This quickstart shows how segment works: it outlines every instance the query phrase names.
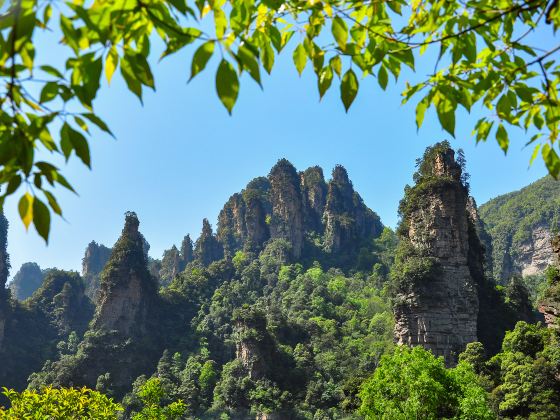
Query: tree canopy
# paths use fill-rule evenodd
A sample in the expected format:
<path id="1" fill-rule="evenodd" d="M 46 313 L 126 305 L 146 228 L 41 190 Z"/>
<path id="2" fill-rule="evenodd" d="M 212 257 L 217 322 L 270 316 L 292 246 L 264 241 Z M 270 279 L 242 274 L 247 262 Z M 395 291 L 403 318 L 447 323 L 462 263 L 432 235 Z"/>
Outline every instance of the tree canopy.
<path id="1" fill-rule="evenodd" d="M 358 93 L 361 77 L 374 76 L 383 90 L 388 88 L 390 74 L 397 80 L 405 66 L 415 71 L 419 63 L 434 65 L 433 71 L 417 84 L 407 85 L 403 93 L 403 102 L 416 101 L 416 125 L 420 128 L 427 110 L 433 106 L 442 127 L 454 137 L 458 106 L 470 111 L 476 104 L 484 110 L 473 131 L 477 142 L 493 137 L 506 153 L 509 146 L 509 133 L 517 127 L 527 131 L 528 142 L 533 148 L 531 162 L 540 154 L 552 176 L 560 176 L 560 159 L 556 150 L 560 115 L 558 100 L 560 67 L 555 58 L 560 44 L 544 50 L 531 42 L 531 34 L 537 31 L 549 34 L 553 44 L 560 21 L 560 8 L 557 0 L 413 0 L 370 1 L 352 0 L 107 0 L 60 2 L 56 1 L 12 0 L 0 17 L 0 60 L 2 84 L 0 91 L 0 168 L 1 204 L 6 196 L 19 192 L 18 211 L 26 228 L 33 224 L 44 239 L 48 241 L 51 213 L 63 214 L 53 192 L 56 185 L 73 191 L 72 185 L 49 160 L 39 160 L 40 150 L 62 155 L 68 160 L 74 155 L 87 166 L 91 165 L 88 137 L 92 125 L 110 134 L 108 127 L 93 107 L 103 76 L 110 83 L 118 68 L 129 90 L 141 100 L 144 89 L 155 89 L 155 79 L 150 63 L 156 54 L 151 47 L 158 37 L 164 44 L 163 58 L 187 48 L 193 48 L 190 79 L 205 71 L 212 55 L 219 55 L 215 76 L 216 93 L 230 114 L 239 94 L 241 73 L 246 71 L 257 84 L 262 85 L 262 70 L 271 73 L 278 53 L 288 48 L 299 74 L 309 64 L 315 73 L 320 98 L 337 83 L 344 108 L 348 111 Z M 53 62 L 36 62 L 35 53 L 40 39 L 50 33 L 62 33 L 62 44 L 69 51 L 64 66 L 56 67 Z"/>

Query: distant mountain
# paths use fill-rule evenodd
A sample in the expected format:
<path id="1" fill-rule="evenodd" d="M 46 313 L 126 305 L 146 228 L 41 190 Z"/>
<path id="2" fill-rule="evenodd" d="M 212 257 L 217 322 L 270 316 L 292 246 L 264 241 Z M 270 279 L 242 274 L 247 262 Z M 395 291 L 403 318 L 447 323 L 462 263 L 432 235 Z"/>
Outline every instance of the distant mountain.
<path id="1" fill-rule="evenodd" d="M 23 264 L 19 270 L 15 275 L 12 282 L 10 283 L 9 287 L 12 293 L 13 297 L 20 300 L 24 300 L 30 297 L 42 284 L 45 274 L 36 262 L 28 262 Z"/>
<path id="2" fill-rule="evenodd" d="M 491 238 L 491 247 L 492 251 L 493 273 L 496 281 L 504 285 L 512 275 L 519 274 L 525 276 L 542 273 L 553 260 L 551 241 L 553 234 L 560 226 L 560 182 L 556 181 L 550 177 L 545 177 L 518 191 L 499 196 L 480 206 L 479 213 Z"/>

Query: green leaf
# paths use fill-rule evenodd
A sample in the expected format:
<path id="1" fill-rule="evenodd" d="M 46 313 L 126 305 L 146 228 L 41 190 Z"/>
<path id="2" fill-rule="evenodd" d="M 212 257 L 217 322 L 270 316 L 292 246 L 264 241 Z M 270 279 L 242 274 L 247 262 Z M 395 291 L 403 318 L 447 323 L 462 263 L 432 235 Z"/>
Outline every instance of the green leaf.
<path id="1" fill-rule="evenodd" d="M 447 97 L 443 96 L 442 94 L 438 94 L 435 101 L 436 109 L 439 121 L 444 130 L 454 136 L 455 122 L 455 113 L 456 103 Z"/>
<path id="2" fill-rule="evenodd" d="M 107 55 L 105 62 L 105 75 L 108 82 L 110 84 L 113 75 L 118 65 L 119 56 L 116 47 L 113 45 L 110 49 Z"/>
<path id="3" fill-rule="evenodd" d="M 383 65 L 380 65 L 379 71 L 378 74 L 378 82 L 382 89 L 385 90 L 387 86 L 388 82 L 388 75 L 387 71 Z"/>
<path id="4" fill-rule="evenodd" d="M 261 48 L 262 56 L 261 58 L 263 66 L 269 75 L 271 72 L 274 64 L 275 58 L 274 52 L 272 46 L 267 41 L 264 46 Z"/>
<path id="5" fill-rule="evenodd" d="M 56 199 L 52 193 L 46 190 L 42 190 L 47 198 L 48 202 L 50 206 L 56 214 L 62 216 L 62 210 L 59 205 Z"/>
<path id="6" fill-rule="evenodd" d="M 213 54 L 215 45 L 214 41 L 208 41 L 203 44 L 198 48 L 194 54 L 193 59 L 191 65 L 191 75 L 189 81 L 191 80 L 199 73 L 205 68 L 209 60 Z"/>
<path id="7" fill-rule="evenodd" d="M 421 127 L 423 122 L 426 110 L 428 109 L 430 104 L 426 97 L 417 104 L 416 109 L 416 121 L 417 131 Z"/>
<path id="8" fill-rule="evenodd" d="M 349 69 L 344 75 L 341 82 L 341 98 L 345 108 L 346 112 L 348 112 L 348 110 L 352 104 L 356 96 L 358 91 L 359 85 L 357 78 L 353 70 Z"/>
<path id="9" fill-rule="evenodd" d="M 224 37 L 225 31 L 227 27 L 227 18 L 223 10 L 221 9 L 216 9 L 212 12 L 214 12 L 214 18 L 216 34 L 217 38 L 220 39 Z"/>
<path id="10" fill-rule="evenodd" d="M 340 57 L 340 56 L 337 55 L 330 59 L 330 65 L 335 73 L 340 77 L 342 73 L 342 63 Z"/>
<path id="11" fill-rule="evenodd" d="M 49 82 L 47 83 L 46 83 L 41 91 L 40 98 L 40 103 L 45 103 L 50 101 L 54 99 L 58 94 L 58 84 L 55 82 Z"/>
<path id="12" fill-rule="evenodd" d="M 42 238 L 48 243 L 48 240 L 50 228 L 50 212 L 48 208 L 42 201 L 35 197 L 33 204 L 33 222 L 37 231 Z"/>
<path id="13" fill-rule="evenodd" d="M 333 76 L 333 72 L 330 66 L 325 66 L 321 71 L 318 78 L 318 86 L 320 97 L 321 98 L 323 97 L 326 92 L 330 87 L 332 83 Z"/>
<path id="14" fill-rule="evenodd" d="M 34 197 L 27 191 L 20 199 L 18 205 L 18 209 L 20 217 L 27 230 L 33 219 L 33 205 Z"/>
<path id="15" fill-rule="evenodd" d="M 299 43 L 293 53 L 293 60 L 296 68 L 300 76 L 301 76 L 302 73 L 306 65 L 307 60 L 307 56 L 304 45 Z"/>
<path id="16" fill-rule="evenodd" d="M 239 83 L 237 74 L 233 66 L 229 62 L 224 59 L 222 59 L 219 65 L 216 75 L 216 90 L 221 101 L 228 111 L 230 115 L 237 99 L 239 90 Z"/>
<path id="17" fill-rule="evenodd" d="M 508 150 L 509 144 L 509 139 L 508 134 L 506 130 L 502 124 L 499 124 L 498 128 L 496 132 L 496 141 L 497 139 L 499 145 L 504 152 L 504 154 L 506 154 Z"/>
<path id="18" fill-rule="evenodd" d="M 72 128 L 69 124 L 65 123 L 61 131 L 61 147 L 66 158 L 68 159 L 72 150 L 74 150 L 76 154 L 82 161 L 85 165 L 91 168 L 90 152 L 88 143 L 85 137 L 79 132 Z"/>
<path id="19" fill-rule="evenodd" d="M 92 113 L 84 113 L 80 115 L 82 115 L 94 124 L 100 129 L 103 131 L 107 132 L 109 134 L 113 137 L 114 137 L 113 133 L 111 131 L 104 121 L 96 115 Z"/>
<path id="20" fill-rule="evenodd" d="M 559 179 L 560 175 L 560 159 L 558 155 L 554 149 L 547 143 L 542 146 L 542 152 L 543 159 L 549 172 L 555 179 Z"/>
<path id="21" fill-rule="evenodd" d="M 59 78 L 63 78 L 63 76 L 57 69 L 52 66 L 48 65 L 43 65 L 39 67 L 41 70 L 50 75 Z"/>
<path id="22" fill-rule="evenodd" d="M 345 50 L 348 38 L 348 29 L 346 23 L 343 19 L 337 16 L 332 20 L 331 30 L 333 35 L 341 50 Z"/>
<path id="23" fill-rule="evenodd" d="M 245 45 L 247 44 L 243 44 L 239 47 L 237 56 L 241 62 L 243 69 L 247 70 L 253 79 L 261 86 L 260 70 L 258 62 L 256 57 L 252 50 Z"/>
<path id="24" fill-rule="evenodd" d="M 127 57 L 132 69 L 134 73 L 135 78 L 139 81 L 144 85 L 149 87 L 155 90 L 155 84 L 152 72 L 148 63 L 144 55 L 140 54 L 128 54 Z"/>
<path id="25" fill-rule="evenodd" d="M 541 144 L 537 144 L 534 149 L 532 155 L 530 159 L 529 166 L 531 166 L 536 158 L 541 147 Z"/>

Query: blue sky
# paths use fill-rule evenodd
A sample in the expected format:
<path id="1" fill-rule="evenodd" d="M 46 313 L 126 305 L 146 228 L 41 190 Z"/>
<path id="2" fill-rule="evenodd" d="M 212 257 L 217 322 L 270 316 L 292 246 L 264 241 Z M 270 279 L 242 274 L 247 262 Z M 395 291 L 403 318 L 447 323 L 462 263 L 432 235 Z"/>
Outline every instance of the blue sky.
<path id="1" fill-rule="evenodd" d="M 320 103 L 314 75 L 309 67 L 299 78 L 292 63 L 290 48 L 288 53 L 280 56 L 271 76 L 264 77 L 264 92 L 245 74 L 242 78 L 240 96 L 232 117 L 228 115 L 215 94 L 213 76 L 218 63 L 215 57 L 204 73 L 188 84 L 190 53 L 174 56 L 154 66 L 157 92 L 146 92 L 143 106 L 127 90 L 117 74 L 111 86 L 102 88 L 95 105 L 97 111 L 109 123 L 118 140 L 96 132 L 91 142 L 93 163 L 91 172 L 77 161 L 64 166 L 65 174 L 79 192 L 79 197 L 59 190 L 58 195 L 66 220 L 53 220 L 49 245 L 45 245 L 32 228 L 27 234 L 16 213 L 16 202 L 12 199 L 7 201 L 5 209 L 10 225 L 8 250 L 11 256 L 13 276 L 23 262 L 36 261 L 42 268 L 53 267 L 79 270 L 85 247 L 92 239 L 111 247 L 119 236 L 125 210 L 138 212 L 141 230 L 151 245 L 150 255 L 160 258 L 164 249 L 179 243 L 187 232 L 197 238 L 204 216 L 214 225 L 219 211 L 230 195 L 240 190 L 254 177 L 267 174 L 278 158 L 287 157 L 300 171 L 311 165 L 321 165 L 327 177 L 336 163 L 345 166 L 356 189 L 362 196 L 366 204 L 379 214 L 384 224 L 394 228 L 397 223 L 397 207 L 405 185 L 411 182 L 415 159 L 420 156 L 427 145 L 448 138 L 454 147 L 465 149 L 473 196 L 480 204 L 497 195 L 521 188 L 547 174 L 540 160 L 528 169 L 531 150 L 523 149 L 527 136 L 521 132 L 513 132 L 510 150 L 506 158 L 493 139 L 476 147 L 471 131 L 478 114 L 459 115 L 455 140 L 441 130 L 433 108 L 426 116 L 424 125 L 418 133 L 414 121 L 414 105 L 400 105 L 400 94 L 404 82 L 418 76 L 404 72 L 397 86 L 391 81 L 387 92 L 381 91 L 374 78 L 360 80 L 360 92 L 349 113 L 345 113 L 335 84 Z M 419 69 L 420 77 L 427 73 Z"/>

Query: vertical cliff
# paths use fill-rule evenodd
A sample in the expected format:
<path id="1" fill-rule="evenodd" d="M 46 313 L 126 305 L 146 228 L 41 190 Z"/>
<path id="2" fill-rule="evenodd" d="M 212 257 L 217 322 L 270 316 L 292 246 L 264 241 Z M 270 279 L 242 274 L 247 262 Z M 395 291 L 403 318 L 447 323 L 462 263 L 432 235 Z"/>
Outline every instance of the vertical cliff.
<path id="1" fill-rule="evenodd" d="M 420 345 L 433 351 L 436 355 L 444 357 L 447 365 L 453 365 L 466 344 L 477 340 L 478 295 L 475 282 L 471 275 L 468 264 L 469 244 L 469 217 L 467 211 L 468 191 L 462 180 L 462 167 L 454 160 L 454 153 L 446 141 L 427 149 L 414 177 L 416 184 L 405 189 L 405 196 L 400 205 L 401 223 L 399 227 L 400 242 L 393 275 L 396 283 L 396 291 L 394 311 L 396 320 L 395 335 L 398 344 Z"/>
<path id="2" fill-rule="evenodd" d="M 363 241 L 380 235 L 383 227 L 378 216 L 365 205 L 359 194 L 355 191 L 344 166 L 338 165 L 333 169 L 332 178 L 328 185 L 328 191 L 323 218 L 325 228 L 324 243 L 326 250 L 334 253 L 342 251 L 348 252 L 356 250 Z"/>
<path id="3" fill-rule="evenodd" d="M 111 249 L 94 241 L 91 241 L 86 248 L 82 262 L 82 274 L 86 287 L 86 294 L 93 300 L 95 300 L 99 291 L 100 285 L 100 274 L 110 258 L 111 253 Z"/>
<path id="4" fill-rule="evenodd" d="M 246 215 L 246 204 L 241 193 L 235 193 L 228 200 L 219 214 L 218 221 L 217 238 L 223 246 L 225 255 L 231 256 L 235 255 L 235 251 L 241 249 L 247 237 L 247 230 L 245 217 Z"/>
<path id="5" fill-rule="evenodd" d="M 287 240 L 290 244 L 292 248 L 292 257 L 299 258 L 302 254 L 304 242 L 304 231 L 302 197 L 299 176 L 291 163 L 285 159 L 281 159 L 272 169 L 269 175 L 270 185 L 270 199 L 272 206 L 272 214 L 270 222 L 270 233 L 272 238 L 278 238 Z"/>
<path id="6" fill-rule="evenodd" d="M 307 230 L 316 232 L 322 234 L 324 230 L 322 219 L 326 204 L 328 187 L 325 181 L 322 169 L 318 165 L 307 169 L 301 173 L 301 186 L 304 215 L 304 223 Z"/>

